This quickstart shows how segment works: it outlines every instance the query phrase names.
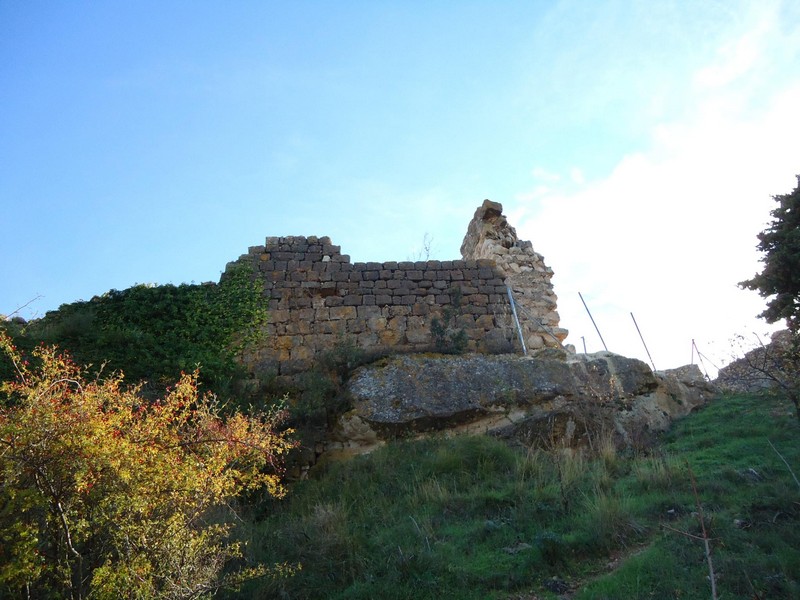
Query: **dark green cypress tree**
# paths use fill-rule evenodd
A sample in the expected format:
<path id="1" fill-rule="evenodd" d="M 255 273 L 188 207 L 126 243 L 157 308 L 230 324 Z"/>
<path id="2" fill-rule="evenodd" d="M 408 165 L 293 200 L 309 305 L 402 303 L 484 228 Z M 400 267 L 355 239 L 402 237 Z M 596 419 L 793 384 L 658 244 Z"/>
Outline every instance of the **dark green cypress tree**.
<path id="1" fill-rule="evenodd" d="M 752 278 L 740 283 L 741 287 L 757 291 L 762 297 L 769 298 L 766 310 L 759 315 L 771 324 L 785 318 L 790 331 L 797 333 L 800 329 L 800 175 L 798 175 L 798 185 L 791 193 L 774 196 L 774 200 L 778 203 L 778 207 L 771 211 L 773 219 L 766 229 L 758 235 L 759 240 L 758 249 L 765 254 L 762 260 L 764 266 L 763 270 Z"/>

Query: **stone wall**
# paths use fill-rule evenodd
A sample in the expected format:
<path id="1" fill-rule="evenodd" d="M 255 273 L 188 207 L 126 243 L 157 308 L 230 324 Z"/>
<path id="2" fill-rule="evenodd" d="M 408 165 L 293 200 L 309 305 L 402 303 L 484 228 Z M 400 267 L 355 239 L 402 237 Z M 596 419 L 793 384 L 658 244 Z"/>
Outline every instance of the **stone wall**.
<path id="1" fill-rule="evenodd" d="M 466 259 L 488 259 L 493 261 L 504 278 L 504 282 L 513 292 L 527 349 L 534 350 L 546 347 L 560 347 L 569 332 L 565 329 L 560 328 L 556 297 L 551 282 L 554 272 L 544 263 L 544 257 L 535 251 L 530 241 L 519 240 L 515 228 L 510 225 L 502 212 L 502 204 L 486 200 L 477 210 L 470 224 L 461 247 L 462 257 Z"/>
<path id="2" fill-rule="evenodd" d="M 492 257 L 448 261 L 360 262 L 352 263 L 328 237 L 268 237 L 264 246 L 253 247 L 239 259 L 252 262 L 264 286 L 264 296 L 269 305 L 269 322 L 264 345 L 245 356 L 245 363 L 258 373 L 272 372 L 280 376 L 291 376 L 308 369 L 320 355 L 347 341 L 375 355 L 403 352 L 423 352 L 437 349 L 431 323 L 436 318 L 442 320 L 446 308 L 455 315 L 449 323 L 451 332 L 463 330 L 467 339 L 467 351 L 494 354 L 522 351 L 512 317 L 506 284 L 507 274 Z M 552 293 L 549 278 L 553 273 L 542 265 L 539 270 L 530 269 L 542 289 L 535 293 L 549 300 Z M 547 303 L 547 311 L 532 307 L 549 328 L 555 327 L 562 340 L 567 332 L 557 329 L 558 319 L 552 295 L 552 307 Z M 542 322 L 526 325 L 529 339 L 538 331 L 539 346 L 559 344 L 558 338 L 541 330 Z M 519 296 L 530 292 L 516 284 Z"/>

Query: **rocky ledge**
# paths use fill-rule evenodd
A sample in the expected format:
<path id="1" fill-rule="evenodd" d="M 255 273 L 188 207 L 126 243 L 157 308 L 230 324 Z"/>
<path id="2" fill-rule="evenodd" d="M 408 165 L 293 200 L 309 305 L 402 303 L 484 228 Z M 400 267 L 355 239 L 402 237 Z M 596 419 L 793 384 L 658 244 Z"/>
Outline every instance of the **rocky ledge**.
<path id="1" fill-rule="evenodd" d="M 687 414 L 713 396 L 717 392 L 694 365 L 655 373 L 642 361 L 605 352 L 587 355 L 568 355 L 558 350 L 544 350 L 534 357 L 470 355 L 458 356 L 417 355 L 399 356 L 362 367 L 353 374 L 346 389 L 354 408 L 341 418 L 335 433 L 334 445 L 350 453 L 368 451 L 387 440 L 445 430 L 454 433 L 488 433 L 517 439 L 529 445 L 560 446 L 590 445 L 602 434 L 611 435 L 619 445 L 636 446 L 651 433 L 667 429 L 673 419 Z"/>

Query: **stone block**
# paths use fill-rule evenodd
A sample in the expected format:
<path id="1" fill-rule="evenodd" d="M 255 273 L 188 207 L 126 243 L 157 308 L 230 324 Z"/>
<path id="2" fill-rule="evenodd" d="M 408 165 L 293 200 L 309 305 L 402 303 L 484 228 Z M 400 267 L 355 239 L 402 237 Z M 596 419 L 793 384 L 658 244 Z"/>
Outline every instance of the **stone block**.
<path id="1" fill-rule="evenodd" d="M 378 335 L 373 332 L 366 331 L 357 335 L 356 342 L 360 348 L 364 348 L 371 349 L 376 347 L 378 343 Z"/>
<path id="2" fill-rule="evenodd" d="M 287 310 L 271 310 L 268 314 L 268 318 L 270 322 L 275 323 L 283 323 L 289 320 L 290 316 L 290 312 Z"/>
<path id="3" fill-rule="evenodd" d="M 309 308 L 312 306 L 311 299 L 307 297 L 300 297 L 298 298 L 294 298 L 290 299 L 289 304 L 289 308 L 292 309 L 305 308 Z"/>
<path id="4" fill-rule="evenodd" d="M 347 320 L 334 320 L 315 323 L 314 332 L 316 334 L 331 335 L 340 335 L 345 333 Z"/>
<path id="5" fill-rule="evenodd" d="M 392 296 L 388 294 L 375 294 L 375 301 L 378 306 L 384 305 L 388 305 L 392 303 Z"/>
<path id="6" fill-rule="evenodd" d="M 365 318 L 378 317 L 381 315 L 381 311 L 380 307 L 374 306 L 358 306 L 357 309 L 357 314 L 358 318 Z"/>
<path id="7" fill-rule="evenodd" d="M 495 325 L 493 315 L 487 314 L 478 316 L 475 320 L 475 326 L 487 331 L 492 329 Z"/>
<path id="8" fill-rule="evenodd" d="M 334 295 L 329 297 L 325 298 L 325 306 L 330 308 L 342 306 L 343 302 L 343 297 Z"/>
<path id="9" fill-rule="evenodd" d="M 357 311 L 355 306 L 340 306 L 336 307 L 330 307 L 330 316 L 331 320 L 350 319 L 355 319 L 357 316 Z"/>
<path id="10" fill-rule="evenodd" d="M 366 321 L 363 319 L 357 319 L 347 320 L 346 323 L 346 329 L 347 333 L 352 334 L 358 334 L 364 332 L 367 328 Z"/>
<path id="11" fill-rule="evenodd" d="M 475 320 L 472 314 L 460 314 L 456 319 L 456 326 L 459 328 L 470 329 L 475 326 Z"/>
<path id="12" fill-rule="evenodd" d="M 373 332 L 380 332 L 386 329 L 387 321 L 386 317 L 379 317 L 369 317 L 366 321 L 366 325 L 369 330 Z"/>
<path id="13" fill-rule="evenodd" d="M 412 315 L 426 316 L 430 314 L 430 305 L 426 302 L 416 302 L 412 308 Z"/>
<path id="14" fill-rule="evenodd" d="M 406 331 L 405 335 L 407 340 L 410 344 L 415 344 L 419 345 L 431 343 L 431 334 L 429 328 L 413 328 L 409 327 Z"/>
<path id="15" fill-rule="evenodd" d="M 314 319 L 316 310 L 312 308 L 306 308 L 295 311 L 294 320 L 310 321 Z"/>
<path id="16" fill-rule="evenodd" d="M 488 295 L 479 293 L 469 295 L 469 301 L 473 304 L 480 306 L 487 306 L 489 301 Z"/>
<path id="17" fill-rule="evenodd" d="M 311 334 L 313 331 L 311 321 L 291 321 L 285 324 L 285 333 L 289 335 L 304 335 Z"/>
<path id="18" fill-rule="evenodd" d="M 381 344 L 384 346 L 391 347 L 396 346 L 403 337 L 401 332 L 396 330 L 389 329 L 385 329 L 377 334 L 380 345 Z"/>

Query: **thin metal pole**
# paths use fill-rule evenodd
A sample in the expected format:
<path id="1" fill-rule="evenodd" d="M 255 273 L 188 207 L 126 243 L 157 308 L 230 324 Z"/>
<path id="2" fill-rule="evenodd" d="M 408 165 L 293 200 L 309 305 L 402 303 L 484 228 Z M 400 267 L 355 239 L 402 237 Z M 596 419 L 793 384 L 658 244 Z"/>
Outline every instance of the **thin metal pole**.
<path id="1" fill-rule="evenodd" d="M 585 337 L 583 336 L 581 336 L 582 341 L 584 350 L 584 354 L 588 354 L 585 341 Z"/>
<path id="2" fill-rule="evenodd" d="M 600 338 L 605 350 L 608 351 L 608 349 L 604 341 L 599 329 L 596 324 L 588 307 L 581 293 L 578 292 L 582 302 Z"/>
<path id="3" fill-rule="evenodd" d="M 515 304 L 510 286 L 507 285 L 507 291 L 511 307 L 514 320 L 517 327 L 519 337 L 522 347 L 524 355 L 527 355 L 527 349 L 525 343 L 523 334 L 520 323 L 518 318 L 516 309 Z"/>
<path id="4" fill-rule="evenodd" d="M 655 366 L 652 358 L 643 337 L 635 318 L 632 312 L 630 314 L 635 325 L 637 331 L 645 349 L 654 371 L 657 371 Z"/>
<path id="5" fill-rule="evenodd" d="M 694 361 L 695 347 L 695 341 L 696 340 L 692 339 L 692 347 L 691 360 L 690 365 L 694 365 Z"/>

